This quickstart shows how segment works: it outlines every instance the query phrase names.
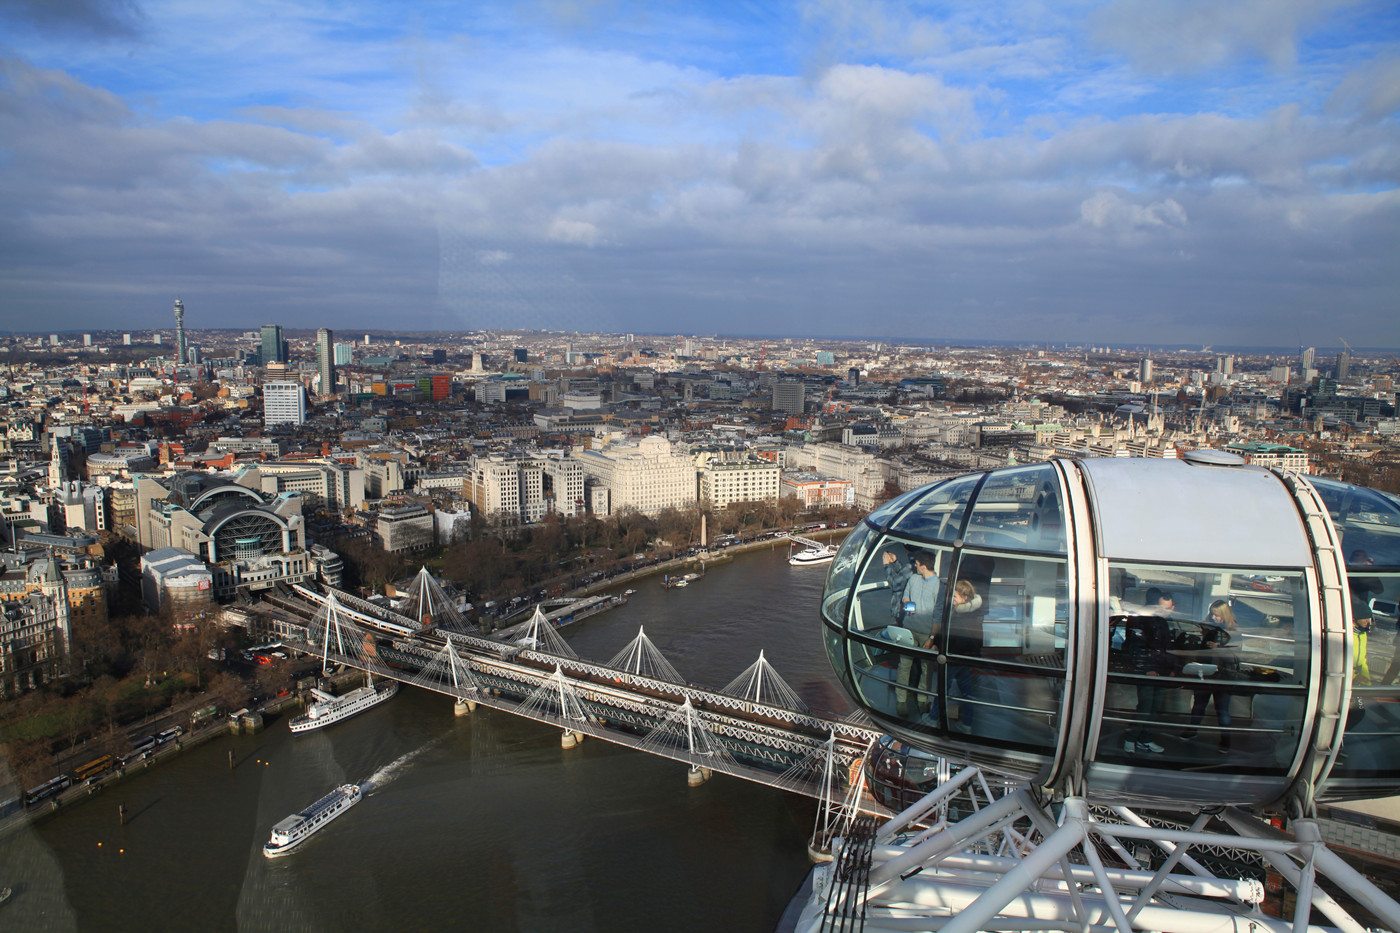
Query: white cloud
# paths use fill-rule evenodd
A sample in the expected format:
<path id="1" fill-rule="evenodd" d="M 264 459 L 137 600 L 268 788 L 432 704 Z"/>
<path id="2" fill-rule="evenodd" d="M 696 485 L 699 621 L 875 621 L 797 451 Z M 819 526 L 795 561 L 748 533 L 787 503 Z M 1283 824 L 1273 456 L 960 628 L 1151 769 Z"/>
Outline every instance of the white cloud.
<path id="1" fill-rule="evenodd" d="M 1080 216 L 1087 223 L 1095 228 L 1122 231 L 1137 229 L 1178 229 L 1186 227 L 1188 223 L 1185 209 L 1176 201 L 1169 198 L 1143 206 L 1125 201 L 1112 191 L 1100 191 L 1080 204 Z"/>
<path id="2" fill-rule="evenodd" d="M 599 231 L 596 225 L 590 222 L 559 217 L 552 220 L 548 229 L 548 238 L 554 241 L 576 245 L 593 246 L 599 242 Z"/>
<path id="3" fill-rule="evenodd" d="M 1094 15 L 1096 37 L 1103 43 L 1126 54 L 1137 66 L 1156 72 L 1193 71 L 1230 62 L 1246 56 L 1258 56 L 1280 67 L 1295 63 L 1300 34 L 1343 7 L 1354 5 L 1361 0 L 1134 0 L 1114 0 Z"/>

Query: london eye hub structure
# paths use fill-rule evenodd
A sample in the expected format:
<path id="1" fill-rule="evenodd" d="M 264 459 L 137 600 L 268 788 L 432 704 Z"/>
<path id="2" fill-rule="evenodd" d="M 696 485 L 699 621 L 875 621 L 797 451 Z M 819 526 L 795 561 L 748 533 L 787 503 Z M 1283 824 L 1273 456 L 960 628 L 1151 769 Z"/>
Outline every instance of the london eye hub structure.
<path id="1" fill-rule="evenodd" d="M 846 693 L 888 735 L 870 750 L 857 781 L 897 814 L 882 824 L 859 818 L 854 787 L 845 821 L 831 830 L 832 863 L 817 868 L 799 929 L 933 930 L 1164 930 L 1400 928 L 1400 906 L 1325 844 L 1318 807 L 1331 801 L 1389 796 L 1400 791 L 1400 652 L 1400 501 L 1362 487 L 1248 465 L 1233 454 L 1204 450 L 1176 459 L 1059 460 L 962 476 L 909 492 L 873 512 L 847 537 L 829 572 L 820 607 L 826 648 Z M 1275 881 L 1290 891 L 1286 902 L 1265 895 Z"/>

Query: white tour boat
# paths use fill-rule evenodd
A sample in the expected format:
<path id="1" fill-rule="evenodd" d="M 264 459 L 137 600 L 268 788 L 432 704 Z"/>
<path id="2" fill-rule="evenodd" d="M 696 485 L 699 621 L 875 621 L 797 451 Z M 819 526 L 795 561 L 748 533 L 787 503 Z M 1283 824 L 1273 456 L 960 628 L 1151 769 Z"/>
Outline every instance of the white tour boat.
<path id="1" fill-rule="evenodd" d="M 837 554 L 837 548 L 832 546 L 817 547 L 807 548 L 789 557 L 789 564 L 793 566 L 801 566 L 825 564 L 831 562 Z"/>
<path id="2" fill-rule="evenodd" d="M 396 681 L 388 681 L 375 684 L 371 683 L 338 697 L 315 689 L 311 691 L 315 699 L 304 715 L 293 718 L 290 722 L 290 729 L 294 734 L 324 727 L 346 719 L 392 698 L 399 688 Z"/>
<path id="3" fill-rule="evenodd" d="M 269 858 L 278 857 L 287 853 L 359 801 L 363 793 L 358 784 L 346 784 L 337 788 L 304 810 L 283 819 L 273 827 L 269 841 L 263 848 L 264 855 Z"/>

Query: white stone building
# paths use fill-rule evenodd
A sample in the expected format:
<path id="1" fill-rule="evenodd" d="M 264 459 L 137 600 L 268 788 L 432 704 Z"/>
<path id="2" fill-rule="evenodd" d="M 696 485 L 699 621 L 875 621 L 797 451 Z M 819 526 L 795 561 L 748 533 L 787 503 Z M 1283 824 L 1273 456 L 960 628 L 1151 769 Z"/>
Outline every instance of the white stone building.
<path id="1" fill-rule="evenodd" d="M 648 436 L 635 443 L 627 443 L 614 434 L 602 447 L 575 449 L 574 454 L 588 477 L 609 490 L 611 511 L 631 507 L 651 516 L 668 507 L 685 508 L 693 506 L 697 499 L 697 468 L 689 457 L 676 453 L 666 438 L 654 435 Z"/>

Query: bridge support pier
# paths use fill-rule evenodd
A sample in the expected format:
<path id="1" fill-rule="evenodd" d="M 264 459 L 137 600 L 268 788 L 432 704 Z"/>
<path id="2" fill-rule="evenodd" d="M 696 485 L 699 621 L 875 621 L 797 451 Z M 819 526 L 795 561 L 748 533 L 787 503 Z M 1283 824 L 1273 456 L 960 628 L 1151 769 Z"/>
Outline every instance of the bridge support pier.
<path id="1" fill-rule="evenodd" d="M 699 786 L 707 782 L 710 778 L 712 774 L 711 769 L 696 766 L 692 766 L 689 770 L 687 777 L 688 786 L 695 787 Z"/>
<path id="2" fill-rule="evenodd" d="M 561 747 L 564 749 L 572 749 L 582 742 L 585 734 L 567 729 L 563 731 L 561 739 Z"/>
<path id="3" fill-rule="evenodd" d="M 468 699 L 457 699 L 454 705 L 454 715 L 458 717 L 466 716 L 475 711 L 477 705 L 476 701 Z"/>

